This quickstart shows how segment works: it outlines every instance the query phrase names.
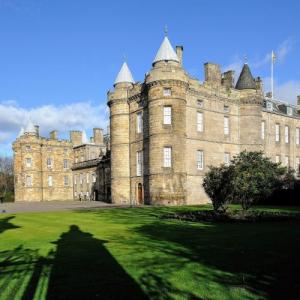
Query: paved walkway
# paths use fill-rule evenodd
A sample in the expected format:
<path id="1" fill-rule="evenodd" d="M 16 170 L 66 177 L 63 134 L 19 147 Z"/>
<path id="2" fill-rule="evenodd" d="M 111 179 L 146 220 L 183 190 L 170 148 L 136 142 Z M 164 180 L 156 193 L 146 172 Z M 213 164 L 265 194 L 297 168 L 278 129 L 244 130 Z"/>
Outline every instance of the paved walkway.
<path id="1" fill-rule="evenodd" d="M 97 201 L 81 201 L 83 202 L 75 201 L 51 201 L 47 202 L 26 202 L 4 203 L 0 204 L 0 213 L 8 213 L 31 212 L 55 211 L 72 210 L 76 210 L 87 209 L 100 208 L 123 207 L 129 207 L 127 206 L 119 206 Z"/>

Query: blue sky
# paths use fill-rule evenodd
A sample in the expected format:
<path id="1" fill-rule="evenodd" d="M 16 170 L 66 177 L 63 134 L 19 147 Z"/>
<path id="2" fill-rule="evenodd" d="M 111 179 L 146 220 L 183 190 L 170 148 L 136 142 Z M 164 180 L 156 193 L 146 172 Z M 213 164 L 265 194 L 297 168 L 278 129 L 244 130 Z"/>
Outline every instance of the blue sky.
<path id="1" fill-rule="evenodd" d="M 294 104 L 296 95 L 300 93 L 300 50 L 299 1 L 208 1 L 204 0 L 168 1 L 131 1 L 61 0 L 0 0 L 0 154 L 10 154 L 11 141 L 16 137 L 20 127 L 31 117 L 35 123 L 40 123 L 43 135 L 55 128 L 59 129 L 63 138 L 70 128 L 80 129 L 85 128 L 89 134 L 93 126 L 105 126 L 107 121 L 106 96 L 107 90 L 111 88 L 125 55 L 135 80 L 143 80 L 145 74 L 151 67 L 151 63 L 163 38 L 164 25 L 168 25 L 168 35 L 173 46 L 180 44 L 184 46 L 184 67 L 193 76 L 203 79 L 203 63 L 209 61 L 219 63 L 223 70 L 232 68 L 238 71 L 246 54 L 253 74 L 264 78 L 266 89 L 269 89 L 270 63 L 270 53 L 273 48 L 278 57 L 275 68 L 276 96 Z"/>

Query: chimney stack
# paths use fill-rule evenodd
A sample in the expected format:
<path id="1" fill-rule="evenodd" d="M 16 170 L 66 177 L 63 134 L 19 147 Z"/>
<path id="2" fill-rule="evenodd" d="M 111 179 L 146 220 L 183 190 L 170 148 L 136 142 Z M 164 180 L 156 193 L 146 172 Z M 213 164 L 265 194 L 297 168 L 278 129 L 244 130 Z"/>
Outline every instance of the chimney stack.
<path id="1" fill-rule="evenodd" d="M 182 66 L 183 64 L 183 46 L 176 46 L 176 53 L 179 60 L 180 65 Z"/>
<path id="2" fill-rule="evenodd" d="M 95 144 L 103 144 L 103 130 L 100 128 L 94 128 L 93 130 L 94 136 L 94 140 Z"/>
<path id="3" fill-rule="evenodd" d="M 205 81 L 210 84 L 220 85 L 221 83 L 221 74 L 220 67 L 218 64 L 212 63 L 206 63 L 204 64 L 205 74 Z"/>
<path id="4" fill-rule="evenodd" d="M 223 73 L 222 76 L 222 85 L 223 85 L 228 88 L 233 88 L 234 86 L 234 73 L 236 73 L 232 70 L 230 70 L 228 71 Z"/>
<path id="5" fill-rule="evenodd" d="M 34 125 L 35 130 L 37 138 L 38 136 L 39 138 L 39 125 Z"/>
<path id="6" fill-rule="evenodd" d="M 300 106 L 300 95 L 298 95 L 297 98 L 297 105 Z"/>
<path id="7" fill-rule="evenodd" d="M 74 131 L 70 131 L 70 140 L 73 144 L 74 145 L 78 145 L 82 144 L 82 133 L 81 131 L 77 131 L 73 130 Z"/>
<path id="8" fill-rule="evenodd" d="M 58 136 L 58 131 L 56 130 L 54 130 L 50 132 L 50 139 L 53 140 L 57 140 Z"/>

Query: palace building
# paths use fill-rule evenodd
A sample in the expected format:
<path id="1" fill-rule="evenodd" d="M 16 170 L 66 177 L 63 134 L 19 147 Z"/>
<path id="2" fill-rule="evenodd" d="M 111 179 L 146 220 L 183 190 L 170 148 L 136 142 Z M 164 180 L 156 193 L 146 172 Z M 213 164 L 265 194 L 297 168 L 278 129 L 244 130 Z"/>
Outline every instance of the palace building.
<path id="1" fill-rule="evenodd" d="M 183 66 L 183 46 L 177 46 L 175 52 L 171 45 L 166 35 L 153 61 L 151 70 L 146 74 L 143 82 L 135 82 L 125 61 L 114 83 L 114 89 L 108 92 L 108 104 L 110 109 L 111 195 L 113 203 L 166 205 L 207 203 L 209 200 L 202 186 L 203 177 L 210 165 L 229 164 L 232 157 L 244 150 L 253 151 L 262 151 L 273 160 L 299 170 L 300 147 L 299 143 L 300 127 L 300 96 L 296 106 L 264 96 L 262 80 L 258 77 L 254 78 L 247 63 L 245 63 L 235 86 L 234 72 L 230 70 L 222 74 L 219 64 L 211 63 L 204 64 L 204 82 L 190 76 Z"/>
<path id="2" fill-rule="evenodd" d="M 204 174 L 211 165 L 229 164 L 231 159 L 243 150 L 254 151 L 262 151 L 274 161 L 293 168 L 299 172 L 300 144 L 300 95 L 295 106 L 264 95 L 262 79 L 253 77 L 249 65 L 245 63 L 236 84 L 234 82 L 234 71 L 230 70 L 222 73 L 219 65 L 214 63 L 204 63 L 204 81 L 202 82 L 188 74 L 183 65 L 183 46 L 176 46 L 175 51 L 166 35 L 152 63 L 152 67 L 142 82 L 135 82 L 128 65 L 124 62 L 111 90 L 107 95 L 107 101 L 110 111 L 110 134 L 105 137 L 100 129 L 94 129 L 94 136 L 89 141 L 81 131 L 71 131 L 70 141 L 58 140 L 56 131 L 52 131 L 49 139 L 39 137 L 38 128 L 30 123 L 13 144 L 15 176 L 15 201 L 82 200 L 100 200 L 120 204 L 178 205 L 207 203 L 209 200 L 202 186 Z"/>

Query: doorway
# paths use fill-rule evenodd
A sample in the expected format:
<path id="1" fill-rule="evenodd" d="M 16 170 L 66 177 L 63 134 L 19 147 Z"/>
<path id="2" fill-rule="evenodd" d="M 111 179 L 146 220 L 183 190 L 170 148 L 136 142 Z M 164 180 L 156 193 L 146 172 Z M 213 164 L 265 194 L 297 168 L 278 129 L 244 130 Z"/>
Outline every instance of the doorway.
<path id="1" fill-rule="evenodd" d="M 139 205 L 144 204 L 143 193 L 143 187 L 141 183 L 138 183 L 137 192 L 137 201 Z"/>

